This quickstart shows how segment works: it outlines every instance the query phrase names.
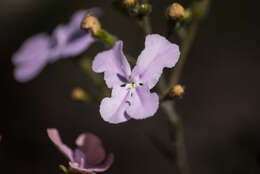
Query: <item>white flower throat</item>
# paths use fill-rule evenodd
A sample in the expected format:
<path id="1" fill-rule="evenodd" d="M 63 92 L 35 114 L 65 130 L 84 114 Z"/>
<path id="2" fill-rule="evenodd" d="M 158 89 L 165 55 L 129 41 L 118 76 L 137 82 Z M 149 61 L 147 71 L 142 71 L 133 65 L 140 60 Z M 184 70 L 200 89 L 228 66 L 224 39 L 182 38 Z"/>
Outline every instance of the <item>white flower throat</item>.
<path id="1" fill-rule="evenodd" d="M 143 83 L 142 83 L 138 81 L 138 82 L 134 80 L 132 80 L 126 83 L 121 85 L 121 87 L 125 87 L 125 88 L 130 90 L 131 96 L 132 96 L 135 89 L 136 88 L 143 85 Z"/>
<path id="2" fill-rule="evenodd" d="M 134 89 L 135 88 L 143 85 L 144 84 L 139 82 L 133 81 L 129 81 L 131 82 L 128 82 L 124 84 L 121 85 L 121 87 L 126 87 L 128 89 Z"/>

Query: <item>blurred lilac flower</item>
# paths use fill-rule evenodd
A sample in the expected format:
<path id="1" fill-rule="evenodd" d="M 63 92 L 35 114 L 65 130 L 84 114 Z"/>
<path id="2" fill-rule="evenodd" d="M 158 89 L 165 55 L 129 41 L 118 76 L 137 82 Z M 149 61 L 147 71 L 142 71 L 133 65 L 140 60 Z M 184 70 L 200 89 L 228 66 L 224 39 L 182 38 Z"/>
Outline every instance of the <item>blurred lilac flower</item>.
<path id="1" fill-rule="evenodd" d="M 92 67 L 94 71 L 99 73 L 104 72 L 104 78 L 108 87 L 112 89 L 112 97 L 103 99 L 100 106 L 100 112 L 103 119 L 111 123 L 118 123 L 127 121 L 131 118 L 138 119 L 143 119 L 154 115 L 158 108 L 159 102 L 159 96 L 155 93 L 150 93 L 150 89 L 154 87 L 158 81 L 165 67 L 172 68 L 178 60 L 180 54 L 178 46 L 171 43 L 163 37 L 157 34 L 147 35 L 145 42 L 145 48 L 139 56 L 136 65 L 131 73 L 130 66 L 123 52 L 123 42 L 121 41 L 116 42 L 115 46 L 110 50 L 99 53 L 95 58 Z"/>
<path id="2" fill-rule="evenodd" d="M 42 70 L 46 64 L 56 61 L 60 58 L 72 57 L 78 55 L 88 48 L 95 40 L 92 36 L 85 32 L 80 29 L 81 22 L 86 14 L 90 12 L 97 16 L 101 15 L 101 10 L 98 8 L 94 8 L 87 10 L 81 10 L 75 13 L 72 17 L 69 23 L 65 25 L 59 25 L 55 30 L 51 37 L 44 33 L 38 34 L 26 40 L 19 50 L 13 55 L 12 61 L 15 66 L 14 75 L 16 80 L 20 82 L 25 82 L 30 80 L 37 76 Z"/>
<path id="3" fill-rule="evenodd" d="M 86 133 L 79 135 L 76 141 L 77 148 L 74 151 L 64 144 L 63 143 L 60 137 L 59 133 L 57 129 L 49 128 L 47 131 L 48 135 L 51 140 L 57 147 L 69 160 L 69 164 L 72 170 L 76 171 L 77 172 L 87 174 L 91 174 L 95 172 L 102 172 L 108 170 L 108 169 L 111 165 L 112 164 L 114 159 L 114 155 L 111 153 L 107 155 L 103 147 L 102 148 L 102 143 L 100 139 L 98 137 L 91 133 Z"/>

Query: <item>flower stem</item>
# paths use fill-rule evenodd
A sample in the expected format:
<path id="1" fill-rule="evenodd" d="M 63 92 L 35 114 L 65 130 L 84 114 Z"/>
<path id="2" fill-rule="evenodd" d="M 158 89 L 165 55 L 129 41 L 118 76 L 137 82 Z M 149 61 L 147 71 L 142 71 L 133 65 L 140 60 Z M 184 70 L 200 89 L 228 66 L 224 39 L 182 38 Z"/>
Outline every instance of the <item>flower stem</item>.
<path id="1" fill-rule="evenodd" d="M 150 20 L 149 16 L 144 16 L 143 19 L 143 28 L 146 36 L 147 35 L 152 33 L 150 22 Z"/>
<path id="2" fill-rule="evenodd" d="M 100 29 L 100 30 L 96 36 L 94 36 L 100 40 L 104 41 L 107 45 L 109 47 L 113 47 L 115 43 L 117 40 L 118 39 L 106 31 L 102 29 Z"/>
<path id="3" fill-rule="evenodd" d="M 171 129 L 175 135 L 176 141 L 175 150 L 176 148 L 177 161 L 178 167 L 181 174 L 188 174 L 188 162 L 187 162 L 185 146 L 184 141 L 184 136 L 183 127 L 181 123 L 180 118 L 177 114 L 175 109 L 174 102 L 172 101 L 166 101 L 160 105 L 162 106 L 162 107 L 166 112 L 169 118 L 169 121 L 171 125 Z M 152 33 L 149 16 L 148 15 L 143 17 L 143 28 L 145 35 L 151 34 Z M 164 77 L 161 77 L 161 78 L 158 85 L 160 91 L 163 93 L 167 87 L 167 85 L 166 81 Z M 186 43 L 186 47 L 190 47 L 192 43 L 193 38 L 192 37 L 190 43 Z M 142 1 L 148 3 L 148 0 L 144 0 Z M 178 71 L 180 71 L 178 76 L 180 75 L 182 68 Z M 186 48 L 185 48 L 187 52 L 190 50 Z M 184 60 L 188 53 L 184 54 L 187 54 L 185 55 Z M 183 66 L 183 63 L 180 65 Z"/>
<path id="4" fill-rule="evenodd" d="M 177 160 L 178 166 L 181 174 L 188 174 L 189 172 L 189 168 L 187 159 L 187 155 L 185 146 L 184 137 L 184 131 L 181 119 L 179 116 L 178 124 L 177 128 L 178 126 L 176 137 L 176 146 Z"/>
<path id="5" fill-rule="evenodd" d="M 174 101 L 169 101 L 162 103 L 162 107 L 166 112 L 169 118 L 172 134 L 174 135 L 175 139 L 175 144 L 174 148 L 176 149 L 177 163 L 178 168 L 180 173 L 183 174 L 188 174 L 189 172 L 189 168 L 185 146 L 184 139 L 184 129 L 182 123 L 181 118 L 177 113 L 175 109 L 175 106 Z M 195 23 L 192 23 L 187 34 L 187 38 L 186 36 L 184 40 L 181 49 L 181 55 L 179 60 L 170 77 L 170 82 L 167 90 L 167 85 L 165 79 L 162 79 L 159 84 L 160 91 L 162 92 L 163 96 L 167 95 L 171 88 L 175 85 L 179 83 L 179 79 L 180 79 L 183 68 L 192 44 L 196 35 L 198 26 L 197 22 L 193 22 Z"/>
<path id="6" fill-rule="evenodd" d="M 169 85 L 169 87 L 171 87 L 179 83 L 179 82 L 183 68 L 187 58 L 189 52 L 192 44 L 196 35 L 198 27 L 198 26 L 197 22 L 193 22 L 191 25 L 187 36 L 183 42 L 183 44 L 181 48 L 181 53 L 180 58 L 172 73 L 170 77 L 171 77 Z"/>

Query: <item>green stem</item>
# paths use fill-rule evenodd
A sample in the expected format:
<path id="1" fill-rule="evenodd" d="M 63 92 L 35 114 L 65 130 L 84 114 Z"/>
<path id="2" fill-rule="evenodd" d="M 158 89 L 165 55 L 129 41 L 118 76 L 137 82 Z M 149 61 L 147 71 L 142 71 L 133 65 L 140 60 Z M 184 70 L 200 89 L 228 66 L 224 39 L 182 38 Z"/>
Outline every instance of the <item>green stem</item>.
<path id="1" fill-rule="evenodd" d="M 143 19 L 143 28 L 146 36 L 147 35 L 152 33 L 150 22 L 149 16 L 144 16 Z"/>
<path id="2" fill-rule="evenodd" d="M 181 174 L 188 174 L 189 172 L 189 168 L 185 146 L 184 137 L 184 128 L 183 128 L 180 116 L 178 115 L 175 109 L 174 102 L 172 101 L 166 101 L 162 103 L 161 106 L 167 114 L 169 118 L 170 125 L 171 131 L 171 135 L 174 135 L 175 139 L 174 149 L 176 149 L 177 163 L 178 169 L 180 173 Z"/>
<path id="3" fill-rule="evenodd" d="M 177 159 L 178 166 L 181 174 L 188 174 L 189 172 L 189 167 L 187 157 L 186 149 L 184 139 L 184 129 L 180 117 L 177 118 L 179 118 L 178 131 L 177 129 L 176 140 L 176 147 Z"/>
<path id="4" fill-rule="evenodd" d="M 177 113 L 175 109 L 174 102 L 172 101 L 166 101 L 161 105 L 169 117 L 170 124 L 175 138 L 175 144 L 174 148 L 176 149 L 177 161 L 178 168 L 180 173 L 183 174 L 188 174 L 189 172 L 187 157 L 184 140 L 184 130 L 180 116 Z M 183 43 L 183 45 L 181 48 L 181 56 L 179 61 L 171 75 L 170 84 L 167 90 L 166 87 L 166 80 L 162 79 L 159 84 L 159 88 L 163 95 L 164 96 L 168 94 L 172 87 L 178 83 L 186 60 L 192 44 L 197 32 L 198 24 L 196 23 L 192 23 L 189 30 L 188 34 Z"/>
<path id="5" fill-rule="evenodd" d="M 183 46 L 181 48 L 181 53 L 180 58 L 172 73 L 171 74 L 170 78 L 171 76 L 169 87 L 173 87 L 175 85 L 179 83 L 179 80 L 181 76 L 181 74 L 189 52 L 192 44 L 196 35 L 198 27 L 198 26 L 197 22 L 195 22 L 191 24 L 190 29 L 186 38 L 183 43 Z"/>
<path id="6" fill-rule="evenodd" d="M 117 38 L 110 34 L 106 31 L 102 29 L 101 29 L 95 37 L 100 40 L 104 41 L 108 46 L 109 47 L 113 47 L 115 43 L 117 40 Z"/>

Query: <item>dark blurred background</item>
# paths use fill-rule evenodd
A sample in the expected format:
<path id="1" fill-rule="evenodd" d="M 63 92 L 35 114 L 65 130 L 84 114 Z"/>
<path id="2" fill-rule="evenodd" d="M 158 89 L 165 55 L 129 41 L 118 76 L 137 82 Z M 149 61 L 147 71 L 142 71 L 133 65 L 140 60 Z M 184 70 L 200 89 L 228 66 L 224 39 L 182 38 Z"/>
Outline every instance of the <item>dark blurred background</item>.
<path id="1" fill-rule="evenodd" d="M 116 174 L 159 173 L 169 174 L 177 173 L 174 159 L 171 154 L 171 147 L 166 116 L 161 110 L 153 117 L 140 121 L 132 120 L 122 124 L 112 125 L 104 122 L 99 115 L 97 103 L 80 104 L 72 101 L 70 97 L 72 88 L 76 86 L 80 86 L 86 89 L 93 87 L 89 78 L 82 73 L 72 59 L 64 59 L 53 64 L 49 64 L 37 78 L 27 83 L 22 84 L 15 81 L 13 77 L 13 66 L 11 62 L 11 56 L 18 49 L 25 39 L 34 34 L 45 31 L 50 33 L 59 23 L 67 23 L 70 17 L 76 10 L 99 6 L 103 8 L 105 14 L 101 19 L 103 27 L 123 40 L 125 50 L 136 56 L 140 53 L 144 46 L 142 30 L 135 23 L 111 8 L 111 0 L 1 0 L 0 5 L 0 28 L 1 96 L 2 104 L 0 122 L 0 133 L 3 137 L 0 146 L 0 173 L 25 174 L 58 174 L 57 164 L 67 164 L 62 154 L 57 151 L 47 137 L 45 128 L 54 127 L 59 129 L 64 142 L 74 148 L 74 140 L 80 132 L 92 132 L 101 137 L 107 150 L 115 152 L 115 160 L 110 170 L 104 173 Z M 187 61 L 181 81 L 186 87 L 185 97 L 177 103 L 177 110 L 183 117 L 185 132 L 185 141 L 191 170 L 191 174 L 228 174 L 232 173 L 241 174 L 260 174 L 260 111 L 258 102 L 260 85 L 259 33 L 259 1 L 225 0 L 213 0 L 210 13 L 206 21 L 202 24 Z M 151 0 L 153 6 L 152 19 L 153 33 L 165 34 L 166 24 L 164 18 L 164 11 L 171 2 L 170 0 Z M 104 47 L 100 44 L 95 44 L 87 51 L 89 55 L 93 56 Z M 163 153 L 158 149 L 163 146 Z M 189 4 L 187 0 L 183 4 Z"/>

